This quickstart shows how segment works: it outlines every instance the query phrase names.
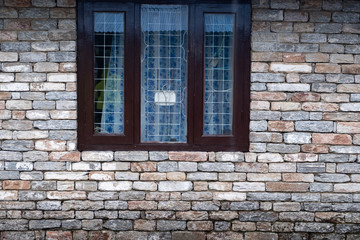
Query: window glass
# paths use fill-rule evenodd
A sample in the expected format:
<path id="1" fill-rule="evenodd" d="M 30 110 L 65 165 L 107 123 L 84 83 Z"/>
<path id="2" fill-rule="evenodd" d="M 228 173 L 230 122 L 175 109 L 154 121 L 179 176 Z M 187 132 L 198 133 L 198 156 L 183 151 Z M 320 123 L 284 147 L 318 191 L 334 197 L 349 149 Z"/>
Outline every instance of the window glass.
<path id="1" fill-rule="evenodd" d="M 204 100 L 204 135 L 231 135 L 233 131 L 232 121 L 233 117 L 233 51 L 234 22 L 235 18 L 234 14 L 205 14 L 204 19 L 205 23 L 204 56 L 205 85 Z"/>
<path id="2" fill-rule="evenodd" d="M 141 142 L 186 142 L 187 130 L 186 122 L 187 64 L 187 45 L 188 11 L 187 6 L 175 5 L 151 5 L 143 4 L 141 7 L 141 21 L 142 43 L 141 66 Z"/>
<path id="3" fill-rule="evenodd" d="M 123 121 L 124 115 L 124 34 L 124 13 L 106 13 L 96 12 L 94 15 L 94 31 L 95 49 L 94 84 L 94 125 L 96 133 L 109 133 L 122 134 L 124 131 L 124 125 Z"/>

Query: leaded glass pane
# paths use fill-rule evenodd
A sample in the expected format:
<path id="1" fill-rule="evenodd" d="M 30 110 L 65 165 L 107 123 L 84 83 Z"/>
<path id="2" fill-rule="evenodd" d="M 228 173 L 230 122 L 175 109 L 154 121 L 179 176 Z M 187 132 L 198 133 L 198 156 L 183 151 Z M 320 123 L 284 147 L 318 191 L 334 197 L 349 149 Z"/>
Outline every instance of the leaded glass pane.
<path id="1" fill-rule="evenodd" d="M 205 75 L 204 113 L 204 135 L 232 135 L 233 104 L 233 54 L 234 20 L 234 14 L 205 14 L 205 37 L 204 41 Z"/>
<path id="2" fill-rule="evenodd" d="M 124 126 L 123 122 L 124 114 L 123 110 L 124 108 L 124 13 L 111 13 L 99 12 L 94 14 L 95 61 L 94 78 L 94 127 L 96 133 L 109 133 L 122 134 L 124 131 Z"/>
<path id="3" fill-rule="evenodd" d="M 142 53 L 141 60 L 141 142 L 186 142 L 186 96 L 187 28 L 188 11 L 187 6 L 175 5 L 151 5 L 143 4 L 141 8 Z"/>

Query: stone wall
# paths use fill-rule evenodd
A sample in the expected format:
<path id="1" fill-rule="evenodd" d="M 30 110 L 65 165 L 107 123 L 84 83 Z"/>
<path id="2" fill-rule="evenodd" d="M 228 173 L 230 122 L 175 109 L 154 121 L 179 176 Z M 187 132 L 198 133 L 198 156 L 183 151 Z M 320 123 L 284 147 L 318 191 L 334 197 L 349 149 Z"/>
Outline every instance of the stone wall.
<path id="1" fill-rule="evenodd" d="M 110 152 L 77 152 L 76 141 L 77 128 L 76 63 L 76 4 L 74 0 L 0 0 L 0 225 L 1 239 L 197 239 L 267 239 L 360 239 L 360 38 L 360 2 L 355 0 L 253 0 L 251 102 L 250 151 L 246 153 L 235 152 Z"/>

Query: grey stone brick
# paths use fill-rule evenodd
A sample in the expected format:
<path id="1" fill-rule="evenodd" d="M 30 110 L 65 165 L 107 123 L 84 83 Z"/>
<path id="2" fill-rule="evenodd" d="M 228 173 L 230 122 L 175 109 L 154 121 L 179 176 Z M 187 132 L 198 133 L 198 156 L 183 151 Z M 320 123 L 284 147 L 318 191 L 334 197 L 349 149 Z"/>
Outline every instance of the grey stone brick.
<path id="1" fill-rule="evenodd" d="M 218 211 L 220 208 L 220 202 L 210 201 L 204 201 L 200 202 L 192 202 L 192 210 L 203 211 Z"/>
<path id="2" fill-rule="evenodd" d="M 310 192 L 329 192 L 333 191 L 333 185 L 330 183 L 311 183 L 310 186 Z"/>
<path id="3" fill-rule="evenodd" d="M 21 52 L 30 51 L 30 43 L 28 42 L 2 42 L 1 45 L 1 51 L 8 52 Z"/>
<path id="4" fill-rule="evenodd" d="M 48 32 L 46 31 L 21 31 L 19 32 L 18 33 L 18 40 L 29 41 L 35 41 L 44 40 L 48 40 Z"/>
<path id="5" fill-rule="evenodd" d="M 264 83 L 251 83 L 251 91 L 263 91 L 267 89 L 266 86 L 266 84 Z"/>
<path id="6" fill-rule="evenodd" d="M 56 190 L 56 181 L 32 181 L 31 184 L 31 189 L 34 190 L 39 190 L 43 191 Z"/>
<path id="7" fill-rule="evenodd" d="M 54 0 L 32 0 L 32 5 L 35 7 L 55 7 L 56 5 L 56 1 Z"/>
<path id="8" fill-rule="evenodd" d="M 297 172 L 308 173 L 318 173 L 325 172 L 325 163 L 297 163 Z"/>
<path id="9" fill-rule="evenodd" d="M 295 231 L 304 232 L 323 232 L 321 233 L 333 232 L 334 230 L 334 224 L 328 223 L 295 223 Z"/>
<path id="10" fill-rule="evenodd" d="M 48 57 L 50 61 L 51 62 L 75 62 L 76 60 L 76 53 L 74 52 L 50 52 L 48 53 Z"/>
<path id="11" fill-rule="evenodd" d="M 59 220 L 30 220 L 29 223 L 29 229 L 46 229 L 57 228 L 61 226 L 61 221 Z"/>
<path id="12" fill-rule="evenodd" d="M 150 151 L 149 153 L 149 157 L 151 161 L 160 161 L 167 160 L 168 158 L 168 152 L 164 151 L 160 152 L 161 151 Z"/>
<path id="13" fill-rule="evenodd" d="M 299 1 L 295 0 L 285 1 L 287 2 L 285 2 L 281 0 L 272 0 L 270 6 L 271 8 L 276 9 L 299 9 L 300 6 Z"/>
<path id="14" fill-rule="evenodd" d="M 217 180 L 217 173 L 211 173 L 197 172 L 187 173 L 187 180 L 196 181 L 204 181 L 213 180 Z"/>
<path id="15" fill-rule="evenodd" d="M 119 211 L 118 214 L 118 218 L 121 219 L 127 219 L 132 220 L 139 219 L 140 217 L 140 211 Z"/>
<path id="16" fill-rule="evenodd" d="M 271 111 L 251 111 L 250 114 L 250 119 L 253 120 L 280 120 L 281 114 L 281 112 Z"/>
<path id="17" fill-rule="evenodd" d="M 331 146 L 330 148 L 330 152 L 338 153 L 351 154 L 356 154 L 360 153 L 360 147 L 358 146 Z"/>
<path id="18" fill-rule="evenodd" d="M 267 121 L 250 121 L 250 131 L 256 131 L 254 132 L 262 131 L 266 131 L 267 129 Z"/>
<path id="19" fill-rule="evenodd" d="M 328 42 L 330 43 L 334 43 L 351 44 L 359 44 L 360 41 L 358 35 L 356 34 L 329 34 L 328 38 Z"/>
<path id="20" fill-rule="evenodd" d="M 345 53 L 356 54 L 360 54 L 360 46 L 356 45 L 348 45 L 346 46 L 345 47 Z"/>
<path id="21" fill-rule="evenodd" d="M 46 193 L 42 191 L 20 191 L 19 194 L 19 200 L 22 201 L 37 201 L 46 199 Z"/>
<path id="22" fill-rule="evenodd" d="M 71 40 L 76 40 L 76 31 L 72 30 L 50 30 L 49 33 L 49 39 L 53 41 L 57 41 L 62 40 L 62 41 Z M 60 50 L 63 51 L 75 51 L 75 47 L 71 48 L 64 47 L 64 46 L 61 42 L 60 45 Z M 66 50 L 67 49 L 69 50 Z"/>
<path id="23" fill-rule="evenodd" d="M 43 173 L 41 172 L 32 171 L 30 172 L 21 172 L 20 175 L 20 179 L 23 180 L 42 180 L 43 178 Z"/>
<path id="24" fill-rule="evenodd" d="M 70 220 L 63 220 L 61 225 L 62 229 L 72 230 L 77 229 L 81 229 L 81 221 L 79 220 L 72 219 Z"/>
<path id="25" fill-rule="evenodd" d="M 356 163 L 341 163 L 337 165 L 337 172 L 340 173 L 360 173 L 360 164 Z"/>
<path id="26" fill-rule="evenodd" d="M 157 170 L 160 172 L 171 172 L 178 171 L 178 163 L 176 162 L 159 162 L 157 165 Z"/>
<path id="27" fill-rule="evenodd" d="M 57 27 L 57 21 L 54 19 L 36 19 L 31 21 L 31 26 L 33 30 L 49 30 L 56 29 Z"/>
<path id="28" fill-rule="evenodd" d="M 321 44 L 320 47 L 320 52 L 327 53 L 344 53 L 344 46 L 340 44 Z"/>
<path id="29" fill-rule="evenodd" d="M 247 200 L 260 201 L 285 201 L 290 200 L 291 196 L 291 194 L 287 193 L 270 193 L 266 192 L 258 193 L 254 193 L 248 192 L 247 195 Z"/>
<path id="30" fill-rule="evenodd" d="M 15 81 L 18 82 L 42 82 L 46 81 L 46 74 L 44 73 L 16 73 L 16 76 Z"/>
<path id="31" fill-rule="evenodd" d="M 77 135 L 77 132 L 75 131 L 67 131 L 63 130 L 65 131 L 49 131 L 49 139 L 60 140 L 75 140 Z"/>
<path id="32" fill-rule="evenodd" d="M 314 213 L 306 212 L 280 212 L 279 215 L 279 219 L 282 221 L 287 221 L 294 222 L 305 221 L 307 222 L 314 221 Z"/>
<path id="33" fill-rule="evenodd" d="M 283 19 L 283 12 L 282 10 L 278 10 L 260 9 L 254 9 L 252 19 L 256 21 L 282 21 Z"/>
<path id="34" fill-rule="evenodd" d="M 230 210 L 235 210 L 239 211 L 246 210 L 258 210 L 259 208 L 259 202 L 243 201 L 245 202 L 231 202 L 230 205 Z"/>
<path id="35" fill-rule="evenodd" d="M 299 145 L 281 144 L 272 144 L 272 143 L 267 145 L 267 151 L 271 152 L 286 153 L 295 153 L 300 152 L 300 147 Z"/>
<path id="36" fill-rule="evenodd" d="M 320 33 L 341 33 L 342 29 L 342 24 L 338 23 L 315 23 L 315 32 Z"/>
<path id="37" fill-rule="evenodd" d="M 301 33 L 300 41 L 304 43 L 325 43 L 327 42 L 327 38 L 326 34 L 312 33 L 303 33 L 302 35 Z"/>
<path id="38" fill-rule="evenodd" d="M 33 170 L 33 163 L 23 162 L 5 162 L 5 169 L 8 170 L 25 171 L 29 171 Z"/>
<path id="39" fill-rule="evenodd" d="M 77 123 L 75 120 L 49 120 L 47 121 L 35 121 L 34 123 L 34 127 L 40 129 L 49 129 L 54 130 L 61 129 L 65 130 L 70 129 L 76 129 Z"/>
<path id="40" fill-rule="evenodd" d="M 146 219 L 165 219 L 163 218 L 170 219 L 174 219 L 174 217 L 175 213 L 172 211 L 181 211 L 190 210 L 191 206 L 191 203 L 187 201 L 160 201 L 158 205 L 158 209 L 161 210 L 172 210 L 170 211 L 163 212 L 165 211 L 160 212 L 147 212 L 146 215 Z"/>
<path id="41" fill-rule="evenodd" d="M 317 92 L 328 92 L 326 93 L 336 92 L 337 88 L 337 85 L 336 84 L 324 83 L 313 83 L 312 86 L 312 91 Z"/>
<path id="42" fill-rule="evenodd" d="M 230 229 L 230 227 L 231 223 L 223 221 L 216 221 L 214 224 L 214 230 L 217 231 L 226 231 Z"/>
<path id="43" fill-rule="evenodd" d="M 75 20 L 65 19 L 62 19 L 58 20 L 58 28 L 63 30 L 67 29 L 65 30 L 76 30 L 76 22 Z"/>
<path id="44" fill-rule="evenodd" d="M 19 9 L 19 18 L 49 18 L 49 9 L 47 8 L 23 8 Z"/>
<path id="45" fill-rule="evenodd" d="M 303 133 L 295 132 L 293 133 L 284 133 L 284 142 L 287 143 L 302 144 L 311 143 L 311 134 L 309 133 Z"/>
<path id="46" fill-rule="evenodd" d="M 325 173 L 323 174 L 319 174 L 314 176 L 315 181 L 322 182 L 348 182 L 350 181 L 350 177 L 348 175 L 344 174 L 331 174 Z"/>
<path id="47" fill-rule="evenodd" d="M 2 142 L 2 148 L 3 150 L 14 151 L 26 151 L 33 150 L 34 148 L 34 143 L 33 141 L 21 140 L 13 141 L 15 140 L 6 140 Z"/>
<path id="48" fill-rule="evenodd" d="M 36 239 L 34 231 L 25 231 L 27 232 L 21 231 L 5 231 L 3 232 L 2 233 L 2 237 L 5 239 L 23 239 L 25 240 Z"/>
<path id="49" fill-rule="evenodd" d="M 131 191 L 127 192 L 120 192 L 119 195 L 119 200 L 144 200 L 145 198 L 145 192 L 135 191 Z"/>
<path id="50" fill-rule="evenodd" d="M 58 51 L 59 49 L 59 43 L 57 42 L 32 42 L 31 45 L 31 50 L 34 51 Z M 28 52 L 30 50 L 30 46 L 29 48 Z M 25 51 L 27 50 L 22 50 Z"/>
<path id="51" fill-rule="evenodd" d="M 329 121 L 296 121 L 295 124 L 295 129 L 298 131 L 320 132 L 332 132 L 334 128 L 334 126 L 333 122 Z"/>
<path id="52" fill-rule="evenodd" d="M 319 50 L 319 45 L 317 44 L 297 44 L 296 47 L 295 51 L 298 52 L 318 52 Z"/>
<path id="53" fill-rule="evenodd" d="M 46 61 L 46 54 L 41 52 L 23 52 L 25 53 L 20 53 L 20 62 L 42 62 Z"/>
<path id="54" fill-rule="evenodd" d="M 325 82 L 325 76 L 322 74 L 301 74 L 300 77 L 300 82 L 305 83 L 312 83 Z"/>
<path id="55" fill-rule="evenodd" d="M 264 82 L 266 83 L 271 82 L 283 82 L 285 81 L 285 77 L 284 74 L 274 73 L 252 73 L 251 76 L 251 82 Z"/>
<path id="56" fill-rule="evenodd" d="M 358 13 L 340 12 L 335 12 L 332 14 L 332 18 L 333 22 L 346 23 L 358 23 L 359 21 L 359 15 Z"/>
<path id="57" fill-rule="evenodd" d="M 234 170 L 234 164 L 232 163 L 199 163 L 198 166 L 198 170 L 202 171 L 215 172 L 233 172 Z"/>
<path id="58" fill-rule="evenodd" d="M 31 64 L 25 63 L 21 63 L 15 62 L 13 63 L 3 63 L 2 66 L 2 71 L 5 72 L 30 72 L 32 71 L 32 67 Z"/>
<path id="59" fill-rule="evenodd" d="M 301 202 L 319 202 L 320 200 L 320 194 L 318 193 L 292 193 L 291 199 L 292 201 Z"/>
<path id="60" fill-rule="evenodd" d="M 321 202 L 352 202 L 352 195 L 350 194 L 342 194 L 326 193 L 322 193 L 321 196 Z"/>
<path id="61" fill-rule="evenodd" d="M 14 220 L 8 219 L 0 219 L 0 230 L 3 231 L 21 231 L 28 230 L 28 220 L 18 219 Z"/>
<path id="62" fill-rule="evenodd" d="M 105 201 L 105 209 L 116 210 L 124 210 L 128 208 L 128 205 L 126 201 Z M 141 200 L 144 198 L 139 199 Z"/>
<path id="63" fill-rule="evenodd" d="M 94 219 L 92 220 L 82 220 L 82 229 L 85 230 L 101 230 L 103 225 L 102 223 L 103 223 L 101 219 Z"/>
<path id="64" fill-rule="evenodd" d="M 182 221 L 166 220 L 159 220 L 157 223 L 157 230 L 162 231 L 168 231 L 181 230 L 185 230 L 186 226 L 186 221 Z"/>
<path id="65" fill-rule="evenodd" d="M 279 220 L 278 219 L 278 214 L 274 212 L 267 212 L 249 211 L 242 211 L 240 215 L 239 213 L 239 220 L 242 221 L 257 221 L 262 221 L 266 222 Z"/>
<path id="66" fill-rule="evenodd" d="M 304 203 L 304 209 L 305 211 L 318 212 L 323 212 L 332 211 L 332 204 L 330 203 Z"/>
<path id="67" fill-rule="evenodd" d="M 322 162 L 348 162 L 349 158 L 349 155 L 339 154 L 320 154 L 319 157 L 319 161 Z"/>
<path id="68" fill-rule="evenodd" d="M 360 203 L 336 203 L 334 204 L 333 205 L 333 211 L 344 212 L 359 212 L 360 210 Z"/>

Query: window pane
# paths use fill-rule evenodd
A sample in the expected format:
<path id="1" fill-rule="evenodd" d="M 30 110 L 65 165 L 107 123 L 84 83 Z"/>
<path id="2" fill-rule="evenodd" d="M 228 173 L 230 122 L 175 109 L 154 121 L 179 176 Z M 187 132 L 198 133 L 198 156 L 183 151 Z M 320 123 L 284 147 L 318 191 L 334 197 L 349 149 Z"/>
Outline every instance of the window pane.
<path id="1" fill-rule="evenodd" d="M 124 114 L 124 93 L 123 89 L 124 83 L 124 13 L 95 13 L 94 18 L 95 59 L 94 80 L 94 124 L 95 132 L 100 133 L 111 133 L 120 134 L 124 132 L 124 126 L 123 122 Z"/>
<path id="2" fill-rule="evenodd" d="M 187 6 L 173 5 L 141 5 L 141 14 L 142 46 L 141 71 L 141 142 L 186 142 L 186 90 L 187 34 Z"/>
<path id="3" fill-rule="evenodd" d="M 205 65 L 205 83 L 204 106 L 204 135 L 228 135 L 232 134 L 233 102 L 233 53 L 234 21 L 235 17 L 234 14 L 205 14 L 205 37 L 204 41 Z"/>

